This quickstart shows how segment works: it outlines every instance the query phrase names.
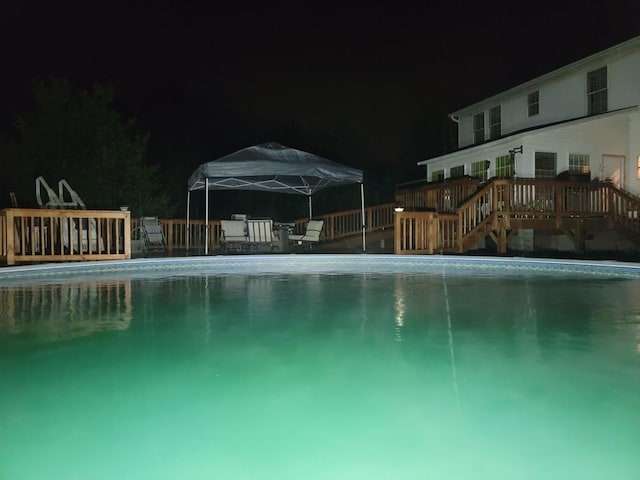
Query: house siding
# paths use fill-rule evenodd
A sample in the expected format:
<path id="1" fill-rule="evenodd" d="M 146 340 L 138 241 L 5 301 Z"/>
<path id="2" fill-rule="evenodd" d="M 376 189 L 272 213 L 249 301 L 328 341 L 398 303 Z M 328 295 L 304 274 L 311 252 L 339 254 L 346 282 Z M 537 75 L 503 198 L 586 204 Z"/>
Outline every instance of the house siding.
<path id="1" fill-rule="evenodd" d="M 612 110 L 623 108 L 634 105 L 640 105 L 640 51 L 636 53 L 620 59 L 616 62 L 612 62 L 609 68 L 609 80 L 611 84 L 609 100 L 610 104 L 609 109 Z"/>
<path id="2" fill-rule="evenodd" d="M 471 163 L 480 160 L 490 160 L 489 178 L 495 175 L 495 157 L 509 154 L 509 150 L 522 145 L 524 153 L 515 155 L 515 169 L 517 177 L 535 177 L 535 152 L 553 152 L 557 154 L 557 174 L 569 168 L 569 153 L 589 154 L 589 165 L 592 177 L 602 177 L 602 159 L 605 154 L 625 157 L 623 187 L 640 195 L 637 164 L 640 153 L 640 80 L 640 36 L 625 43 L 580 61 L 453 113 L 458 120 L 459 151 L 417 163 L 427 167 L 427 179 L 435 171 L 444 170 L 445 178 L 449 177 L 451 167 L 464 165 L 467 175 L 471 170 Z M 587 72 L 607 66 L 607 113 L 587 117 Z M 489 138 L 489 109 L 501 105 L 501 138 L 474 145 L 473 115 L 485 112 L 485 138 Z M 539 115 L 528 116 L 528 94 L 539 91 Z"/>
<path id="3" fill-rule="evenodd" d="M 474 144 L 473 127 L 473 114 L 484 112 L 488 115 L 489 108 L 502 105 L 502 134 L 506 135 L 520 130 L 587 115 L 587 92 L 586 79 L 587 73 L 603 66 L 607 67 L 608 110 L 614 110 L 640 104 L 640 51 L 628 53 L 622 57 L 609 58 L 605 57 L 581 64 L 569 73 L 564 71 L 558 78 L 551 78 L 539 83 L 532 82 L 511 95 L 498 95 L 454 113 L 459 119 L 458 145 L 462 148 Z M 540 114 L 528 117 L 527 95 L 535 91 L 539 91 Z"/>

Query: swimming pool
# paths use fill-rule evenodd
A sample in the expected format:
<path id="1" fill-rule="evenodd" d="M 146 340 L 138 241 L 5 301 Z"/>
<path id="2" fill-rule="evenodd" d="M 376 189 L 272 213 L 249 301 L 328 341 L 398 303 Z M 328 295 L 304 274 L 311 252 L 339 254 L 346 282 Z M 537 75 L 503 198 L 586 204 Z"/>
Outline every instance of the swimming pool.
<path id="1" fill-rule="evenodd" d="M 109 262 L 2 269 L 0 273 L 0 479 L 426 479 L 499 479 L 636 478 L 639 468 L 640 421 L 640 269 L 634 264 L 464 257 L 403 257 L 391 255 L 273 255 Z"/>

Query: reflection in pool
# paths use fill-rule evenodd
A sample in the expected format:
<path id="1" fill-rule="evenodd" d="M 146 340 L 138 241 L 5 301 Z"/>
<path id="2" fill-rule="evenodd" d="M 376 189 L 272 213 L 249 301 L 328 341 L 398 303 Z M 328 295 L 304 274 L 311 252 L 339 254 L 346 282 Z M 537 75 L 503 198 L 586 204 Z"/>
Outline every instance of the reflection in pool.
<path id="1" fill-rule="evenodd" d="M 0 290 L 0 304 L 4 307 L 0 313 L 0 333 L 26 334 L 30 337 L 36 337 L 44 341 L 54 341 L 111 329 L 119 330 L 129 328 L 132 314 L 131 293 L 131 280 L 116 280 L 112 281 L 72 282 L 49 285 L 29 285 Z"/>
<path id="2" fill-rule="evenodd" d="M 640 277 L 574 273 L 532 273 L 524 269 L 505 277 L 496 272 L 442 269 L 421 273 L 335 272 L 331 274 L 197 274 L 181 272 L 107 280 L 64 281 L 26 285 L 0 285 L 0 375 L 0 479 L 96 479 L 304 479 L 636 478 L 639 470 L 640 352 Z"/>

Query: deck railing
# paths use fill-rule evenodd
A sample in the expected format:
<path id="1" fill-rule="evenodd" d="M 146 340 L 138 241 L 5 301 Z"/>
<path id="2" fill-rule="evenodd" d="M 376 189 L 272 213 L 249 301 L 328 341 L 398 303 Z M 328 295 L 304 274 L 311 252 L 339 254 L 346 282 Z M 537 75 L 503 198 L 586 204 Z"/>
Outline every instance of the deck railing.
<path id="1" fill-rule="evenodd" d="M 403 232 L 409 231 L 413 239 L 405 241 L 402 236 L 407 234 L 396 232 L 396 239 L 401 240 L 396 245 L 396 253 L 421 253 L 425 250 L 444 251 L 462 253 L 470 248 L 486 235 L 502 236 L 500 248 L 506 248 L 506 231 L 511 229 L 510 225 L 517 220 L 554 220 L 559 228 L 565 219 L 608 218 L 616 225 L 632 236 L 640 238 L 640 198 L 617 188 L 608 182 L 566 181 L 510 178 L 492 180 L 457 203 L 454 208 L 442 201 L 445 190 L 456 192 L 456 199 L 468 193 L 471 184 L 465 179 L 457 183 L 453 181 L 447 186 L 441 182 L 422 186 L 417 192 L 399 191 L 395 202 L 405 205 L 405 211 L 395 219 L 397 229 L 399 218 L 408 225 L 425 217 L 423 210 L 431 210 L 438 225 L 431 234 L 437 236 L 437 243 L 426 246 L 421 242 L 425 232 L 416 226 L 410 228 L 402 226 Z"/>
<path id="2" fill-rule="evenodd" d="M 192 249 L 198 251 L 204 251 L 206 232 L 205 224 L 204 220 L 198 220 L 190 219 L 188 228 L 185 219 L 159 219 L 167 244 L 168 251 Z M 221 234 L 221 226 L 219 220 L 209 220 L 209 249 L 212 250 L 219 248 L 219 241 Z M 131 218 L 131 224 L 132 240 L 136 241 L 140 240 L 140 223 L 138 218 Z"/>
<path id="3" fill-rule="evenodd" d="M 351 210 L 321 215 L 313 218 L 324 220 L 322 239 L 328 241 L 333 241 L 362 233 L 362 209 Z M 394 203 L 381 204 L 383 205 L 366 207 L 364 212 L 365 216 L 365 228 L 367 233 L 374 232 L 388 228 L 392 228 L 394 224 Z M 303 230 L 308 218 L 296 220 L 296 226 L 298 230 Z"/>
<path id="4" fill-rule="evenodd" d="M 10 265 L 20 262 L 107 260 L 127 259 L 131 257 L 130 211 L 71 210 L 63 209 L 32 209 L 10 208 L 0 211 L 0 258 Z"/>
<path id="5" fill-rule="evenodd" d="M 471 193 L 474 183 L 468 179 L 446 183 L 440 182 L 421 187 L 414 192 L 405 191 L 399 192 L 396 202 L 365 208 L 365 226 L 367 233 L 395 227 L 395 250 L 398 254 L 448 252 L 464 253 L 486 235 L 502 238 L 505 249 L 505 233 L 515 221 L 554 220 L 558 226 L 564 219 L 605 218 L 634 238 L 640 239 L 640 198 L 605 182 L 514 179 L 493 179 Z M 139 240 L 139 219 L 130 217 L 129 211 L 112 211 L 10 208 L 0 211 L 0 259 L 9 265 L 26 262 L 128 259 L 131 255 L 131 241 Z M 190 220 L 188 229 L 185 219 L 160 219 L 169 251 L 188 248 L 203 252 L 206 227 L 203 220 Z M 362 213 L 359 208 L 315 217 L 324 220 L 323 241 L 333 241 L 362 233 Z M 219 219 L 208 223 L 210 252 L 218 249 L 221 230 Z M 295 220 L 295 233 L 302 233 L 308 218 Z M 394 206 L 404 204 L 404 212 L 394 213 Z"/>
<path id="6" fill-rule="evenodd" d="M 159 219 L 167 242 L 168 251 L 187 249 L 187 232 L 189 239 L 188 246 L 189 250 L 203 251 L 205 240 L 205 221 L 190 219 L 188 229 L 185 219 Z M 321 236 L 321 241 L 333 241 L 362 233 L 362 209 L 354 209 L 340 212 L 314 216 L 314 218 L 324 220 L 323 230 Z M 394 203 L 388 203 L 365 208 L 365 226 L 367 232 L 373 232 L 388 228 L 392 228 L 394 224 L 393 213 Z M 209 220 L 209 250 L 214 251 L 220 248 L 219 240 L 221 235 L 220 220 Z M 132 237 L 133 241 L 140 240 L 139 219 L 132 217 L 131 222 Z M 303 234 L 309 218 L 302 218 L 294 221 L 295 225 L 294 230 L 295 234 Z"/>
<path id="7" fill-rule="evenodd" d="M 412 210 L 424 208 L 434 210 L 440 213 L 454 212 L 459 204 L 478 189 L 481 180 L 475 178 L 465 177 L 457 179 L 448 179 L 430 183 L 414 189 L 408 189 L 404 188 L 396 191 L 396 203 L 403 206 L 405 209 Z"/>
<path id="8" fill-rule="evenodd" d="M 433 254 L 438 245 L 438 223 L 437 214 L 430 212 L 403 212 L 395 213 L 394 239 L 395 251 L 396 254 Z"/>

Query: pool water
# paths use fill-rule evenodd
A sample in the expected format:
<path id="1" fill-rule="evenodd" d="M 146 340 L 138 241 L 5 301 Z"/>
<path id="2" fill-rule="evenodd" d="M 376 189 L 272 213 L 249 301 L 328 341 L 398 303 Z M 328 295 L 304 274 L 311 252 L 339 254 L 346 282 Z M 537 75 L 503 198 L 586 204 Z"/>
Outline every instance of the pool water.
<path id="1" fill-rule="evenodd" d="M 442 273 L 425 274 L 193 275 L 0 286 L 0 480 L 233 479 L 632 479 L 640 477 L 640 279 L 565 275 Z"/>

